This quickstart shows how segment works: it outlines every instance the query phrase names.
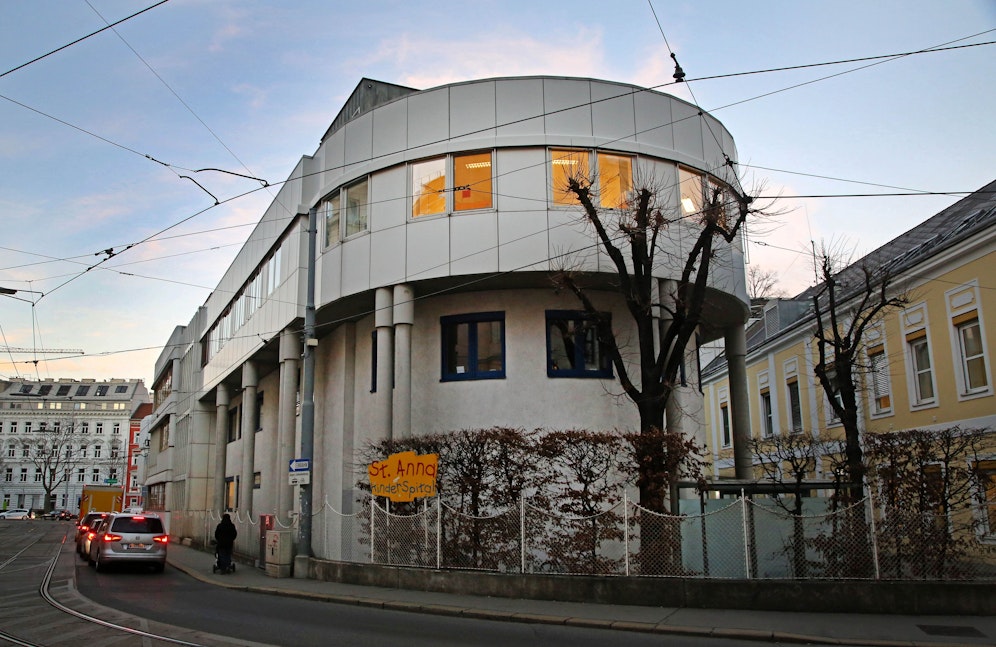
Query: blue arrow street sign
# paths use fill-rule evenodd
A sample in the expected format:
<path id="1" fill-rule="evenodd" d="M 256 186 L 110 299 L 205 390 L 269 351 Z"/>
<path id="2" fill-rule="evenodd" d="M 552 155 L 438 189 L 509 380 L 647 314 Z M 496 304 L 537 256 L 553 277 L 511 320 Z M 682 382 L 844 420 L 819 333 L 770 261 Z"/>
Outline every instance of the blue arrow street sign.
<path id="1" fill-rule="evenodd" d="M 306 472 L 310 471 L 310 459 L 298 458 L 289 461 L 289 472 Z"/>

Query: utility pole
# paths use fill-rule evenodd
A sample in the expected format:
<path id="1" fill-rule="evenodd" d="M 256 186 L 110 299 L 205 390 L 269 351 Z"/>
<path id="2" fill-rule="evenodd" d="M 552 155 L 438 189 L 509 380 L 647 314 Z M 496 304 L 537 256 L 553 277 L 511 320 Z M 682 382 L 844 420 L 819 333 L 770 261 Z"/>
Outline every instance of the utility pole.
<path id="1" fill-rule="evenodd" d="M 301 458 L 307 460 L 313 471 L 314 437 L 314 350 L 318 343 L 315 333 L 315 278 L 317 219 L 317 210 L 313 207 L 309 209 L 307 231 L 308 241 L 307 284 L 303 353 L 303 374 L 301 420 L 302 435 L 301 440 Z M 295 556 L 294 578 L 306 578 L 308 573 L 308 560 L 312 555 L 312 486 L 310 481 L 299 486 L 300 513 L 297 552 Z"/>

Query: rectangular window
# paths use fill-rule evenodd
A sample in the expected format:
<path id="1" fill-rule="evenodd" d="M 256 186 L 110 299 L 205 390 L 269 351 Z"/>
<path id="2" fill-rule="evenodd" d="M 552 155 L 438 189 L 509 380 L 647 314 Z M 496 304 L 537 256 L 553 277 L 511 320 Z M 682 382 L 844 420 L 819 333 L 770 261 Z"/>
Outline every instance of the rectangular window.
<path id="1" fill-rule="evenodd" d="M 911 364 L 913 371 L 915 404 L 923 404 L 934 401 L 934 391 L 933 374 L 931 365 L 929 345 L 925 334 L 908 341 Z"/>
<path id="2" fill-rule="evenodd" d="M 319 217 L 323 217 L 325 225 L 325 248 L 329 247 L 338 243 L 341 241 L 340 218 L 340 199 L 339 194 L 337 191 L 331 198 L 321 203 Z"/>
<path id="3" fill-rule="evenodd" d="M 33 429 L 32 428 L 33 423 L 30 421 L 26 421 L 24 427 L 25 434 L 26 433 L 31 433 Z"/>
<path id="4" fill-rule="evenodd" d="M 791 429 L 791 433 L 799 433 L 803 431 L 803 425 L 800 394 L 798 380 L 795 379 L 787 384 L 789 405 L 790 409 Z"/>
<path id="5" fill-rule="evenodd" d="M 631 157 L 599 152 L 597 156 L 599 182 L 598 186 L 600 207 L 611 209 L 626 209 L 633 187 L 633 162 Z"/>
<path id="6" fill-rule="evenodd" d="M 962 376 L 966 394 L 986 390 L 988 385 L 985 354 L 981 336 L 981 330 L 978 318 L 961 324 L 957 326 Z"/>
<path id="7" fill-rule="evenodd" d="M 77 482 L 80 483 L 84 483 L 85 481 L 85 468 L 79 468 L 77 474 Z"/>
<path id="8" fill-rule="evenodd" d="M 730 420 L 729 410 L 728 406 L 722 405 L 720 409 L 721 414 L 722 432 L 722 447 L 730 447 L 732 444 L 732 434 Z"/>
<path id="9" fill-rule="evenodd" d="M 113 423 L 112 428 L 112 435 L 116 435 L 120 434 L 120 423 Z"/>
<path id="10" fill-rule="evenodd" d="M 12 482 L 13 480 L 13 469 L 8 467 L 9 468 L 5 468 L 4 479 L 5 482 Z"/>
<path id="11" fill-rule="evenodd" d="M 100 472 L 98 468 L 96 468 L 92 470 L 91 481 L 93 483 L 99 483 L 100 481 Z"/>
<path id="12" fill-rule="evenodd" d="M 44 385 L 39 386 L 39 395 L 42 396 L 48 395 L 51 391 L 52 385 L 48 384 Z"/>
<path id="13" fill-rule="evenodd" d="M 10 424 L 10 432 L 13 433 L 17 433 L 18 429 L 18 422 L 16 421 L 11 421 Z"/>
<path id="14" fill-rule="evenodd" d="M 771 437 L 774 433 L 773 413 L 770 392 L 766 389 L 760 393 L 761 411 L 762 433 L 763 437 Z"/>
<path id="15" fill-rule="evenodd" d="M 580 182 L 583 186 L 589 184 L 589 154 L 588 150 L 551 149 L 551 179 L 553 203 L 559 205 L 580 205 L 576 195 L 569 187 L 572 179 Z"/>
<path id="16" fill-rule="evenodd" d="M 76 395 L 77 397 L 82 396 L 86 396 L 89 390 L 89 386 L 87 385 L 82 385 L 77 388 Z"/>
<path id="17" fill-rule="evenodd" d="M 348 186 L 344 190 L 345 226 L 345 237 L 367 230 L 369 210 L 368 182 L 365 178 Z"/>
<path id="18" fill-rule="evenodd" d="M 89 422 L 84 421 L 80 423 L 80 432 L 83 434 L 89 434 Z"/>
<path id="19" fill-rule="evenodd" d="M 228 413 L 228 436 L 227 438 L 228 442 L 235 442 L 241 435 L 240 431 L 241 419 L 238 408 L 230 409 Z"/>
<path id="20" fill-rule="evenodd" d="M 678 171 L 680 194 L 680 202 L 682 215 L 687 216 L 695 215 L 702 212 L 704 203 L 703 196 L 703 176 L 697 173 L 683 167 L 679 167 Z"/>
<path id="21" fill-rule="evenodd" d="M 57 396 L 65 396 L 69 393 L 70 387 L 69 385 L 60 385 L 57 391 Z"/>
<path id="22" fill-rule="evenodd" d="M 873 403 L 873 414 L 881 414 L 891 411 L 891 394 L 889 368 L 883 346 L 879 345 L 868 350 L 869 368 L 869 378 Z"/>
<path id="23" fill-rule="evenodd" d="M 453 207 L 454 211 L 461 211 L 491 208 L 493 204 L 492 177 L 492 164 L 490 152 L 461 155 L 453 155 L 453 174 L 454 178 Z"/>
<path id="24" fill-rule="evenodd" d="M 94 451 L 93 454 L 94 458 L 100 458 L 101 456 L 102 448 L 99 444 L 94 447 Z"/>
<path id="25" fill-rule="evenodd" d="M 41 468 L 36 468 L 35 471 L 34 478 L 34 482 L 38 483 L 42 482 L 42 480 L 43 472 Z"/>
<path id="26" fill-rule="evenodd" d="M 601 340 L 611 335 L 611 321 L 608 313 L 601 313 L 597 318 L 585 312 L 552 310 L 546 312 L 547 344 L 547 373 L 549 377 L 582 377 L 609 378 L 613 376 L 610 358 L 603 348 Z"/>
<path id="27" fill-rule="evenodd" d="M 446 157 L 441 157 L 416 163 L 411 165 L 412 181 L 412 217 L 416 218 L 428 215 L 444 213 L 446 209 Z"/>
<path id="28" fill-rule="evenodd" d="M 27 468 L 22 468 L 20 469 L 19 480 L 21 482 L 27 482 L 27 472 L 28 472 Z"/>
<path id="29" fill-rule="evenodd" d="M 127 393 L 128 387 L 125 385 L 117 385 L 115 389 L 115 393 L 119 394 L 123 393 Z"/>
<path id="30" fill-rule="evenodd" d="M 109 387 L 106 385 L 99 385 L 97 387 L 95 395 L 98 396 L 104 396 L 107 394 Z"/>
<path id="31" fill-rule="evenodd" d="M 238 505 L 238 476 L 226 477 L 225 482 L 225 504 L 226 510 L 234 510 Z"/>
<path id="32" fill-rule="evenodd" d="M 98 434 L 103 434 L 103 423 L 98 421 L 95 425 L 95 433 Z"/>
<path id="33" fill-rule="evenodd" d="M 467 315 L 441 317 L 442 355 L 442 381 L 505 378 L 504 319 L 504 312 L 490 312 Z"/>

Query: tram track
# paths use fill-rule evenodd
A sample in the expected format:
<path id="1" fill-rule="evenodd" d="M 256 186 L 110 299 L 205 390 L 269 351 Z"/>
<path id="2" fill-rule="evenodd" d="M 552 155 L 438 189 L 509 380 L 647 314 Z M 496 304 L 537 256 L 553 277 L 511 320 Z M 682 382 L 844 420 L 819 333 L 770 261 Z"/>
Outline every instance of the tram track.
<path id="1" fill-rule="evenodd" d="M 61 645 L 89 644 L 93 641 L 125 647 L 138 646 L 180 645 L 186 647 L 204 647 L 246 645 L 244 641 L 152 621 L 97 604 L 80 595 L 75 585 L 77 561 L 70 531 L 61 523 L 57 529 L 46 522 L 17 522 L 7 522 L 0 530 L 0 643 L 29 647 L 55 647 Z"/>

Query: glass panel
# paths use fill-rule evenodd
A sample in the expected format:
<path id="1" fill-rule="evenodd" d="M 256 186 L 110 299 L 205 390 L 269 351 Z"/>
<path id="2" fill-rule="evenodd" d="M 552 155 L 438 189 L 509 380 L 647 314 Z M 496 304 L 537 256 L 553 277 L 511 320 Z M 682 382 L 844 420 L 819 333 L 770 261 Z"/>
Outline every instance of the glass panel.
<path id="1" fill-rule="evenodd" d="M 934 393 L 930 368 L 929 349 L 926 341 L 921 341 L 913 344 L 914 362 L 916 374 L 917 393 L 918 401 L 925 401 L 934 398 Z"/>
<path id="2" fill-rule="evenodd" d="M 679 166 L 680 202 L 682 215 L 686 216 L 700 213 L 703 207 L 702 180 L 702 175 Z"/>
<path id="3" fill-rule="evenodd" d="M 445 212 L 446 206 L 445 192 L 446 188 L 445 158 L 436 159 L 412 164 L 412 218 Z"/>
<path id="4" fill-rule="evenodd" d="M 340 227 L 339 196 L 338 192 L 334 197 L 324 203 L 325 211 L 325 247 L 337 244 L 341 238 Z"/>
<path id="5" fill-rule="evenodd" d="M 578 150 L 552 149 L 551 154 L 551 178 L 554 204 L 567 205 L 578 205 L 579 203 L 574 193 L 569 190 L 569 179 L 574 178 L 586 184 L 588 180 L 588 150 Z"/>
<path id="6" fill-rule="evenodd" d="M 792 421 L 792 432 L 801 432 L 803 429 L 801 409 L 801 403 L 798 382 L 793 382 L 788 385 L 790 405 Z"/>
<path id="7" fill-rule="evenodd" d="M 555 370 L 574 369 L 575 358 L 574 343 L 574 322 L 570 320 L 553 319 L 548 322 L 548 332 L 550 348 L 550 369 Z"/>
<path id="8" fill-rule="evenodd" d="M 368 181 L 365 179 L 346 188 L 345 193 L 345 235 L 349 236 L 367 229 L 368 215 Z"/>
<path id="9" fill-rule="evenodd" d="M 875 406 L 875 412 L 880 413 L 891 409 L 891 404 L 889 381 L 888 366 L 886 362 L 884 353 L 877 353 L 869 357 L 873 397 Z"/>
<path id="10" fill-rule="evenodd" d="M 985 359 L 978 320 L 959 327 L 964 365 L 966 386 L 968 390 L 980 389 L 987 386 L 987 378 L 985 368 Z"/>
<path id="11" fill-rule="evenodd" d="M 614 209 L 622 209 L 628 207 L 627 202 L 632 190 L 632 158 L 623 156 L 599 153 L 598 160 L 600 207 Z"/>
<path id="12" fill-rule="evenodd" d="M 469 346 L 470 324 L 466 323 L 449 324 L 445 329 L 446 333 L 444 353 L 446 358 L 446 374 L 465 374 L 471 369 L 468 365 L 469 357 Z"/>
<path id="13" fill-rule="evenodd" d="M 486 321 L 477 323 L 477 372 L 484 372 L 503 371 L 503 366 L 501 329 L 503 324 L 498 321 Z"/>
<path id="14" fill-rule="evenodd" d="M 730 424 L 729 412 L 728 408 L 724 406 L 725 407 L 721 407 L 723 438 L 722 442 L 724 447 L 728 447 L 732 444 L 732 440 Z"/>
<path id="15" fill-rule="evenodd" d="M 492 194 L 492 171 L 491 152 L 475 154 L 454 156 L 454 211 L 491 208 L 493 199 Z"/>

